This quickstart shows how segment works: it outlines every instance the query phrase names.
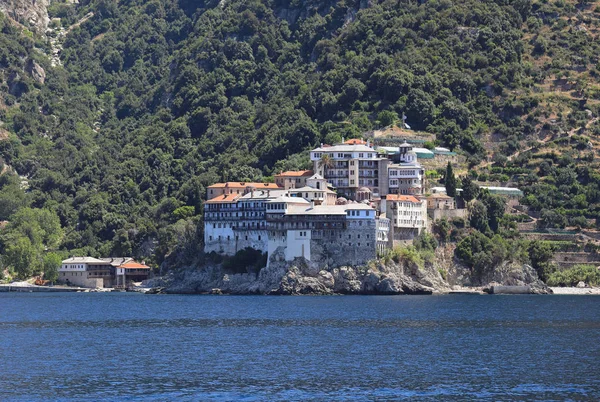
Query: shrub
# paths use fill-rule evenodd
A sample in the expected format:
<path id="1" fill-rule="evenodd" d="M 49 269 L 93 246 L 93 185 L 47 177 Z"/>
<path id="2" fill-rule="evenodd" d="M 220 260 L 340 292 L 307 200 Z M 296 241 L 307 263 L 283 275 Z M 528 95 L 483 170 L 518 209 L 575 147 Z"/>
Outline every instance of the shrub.
<path id="1" fill-rule="evenodd" d="M 267 254 L 252 248 L 248 247 L 239 251 L 233 256 L 229 257 L 225 257 L 222 264 L 222 268 L 226 271 L 237 273 L 246 273 L 257 272 L 267 264 Z"/>
<path id="2" fill-rule="evenodd" d="M 591 265 L 575 265 L 574 267 L 567 270 L 559 271 L 552 273 L 549 277 L 547 283 L 550 286 L 574 286 L 578 284 L 578 282 L 582 281 L 591 286 L 595 286 L 600 285 L 600 270 Z"/>

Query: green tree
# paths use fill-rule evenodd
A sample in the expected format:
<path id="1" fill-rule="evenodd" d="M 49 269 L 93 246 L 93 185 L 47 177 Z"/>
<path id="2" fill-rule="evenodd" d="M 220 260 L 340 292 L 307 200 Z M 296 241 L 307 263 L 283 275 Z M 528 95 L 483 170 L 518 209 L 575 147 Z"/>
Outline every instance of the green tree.
<path id="1" fill-rule="evenodd" d="M 469 202 L 477 198 L 479 194 L 480 189 L 478 185 L 473 182 L 469 176 L 464 176 L 462 179 L 462 196 L 465 201 Z"/>
<path id="2" fill-rule="evenodd" d="M 453 172 L 452 163 L 448 162 L 446 170 L 445 178 L 444 179 L 446 191 L 447 195 L 451 197 L 456 197 L 457 191 L 457 180 Z"/>
<path id="3" fill-rule="evenodd" d="M 489 230 L 488 217 L 488 213 L 487 208 L 484 203 L 479 201 L 475 201 L 470 208 L 470 226 L 474 228 L 483 233 L 487 233 Z"/>
<path id="4" fill-rule="evenodd" d="M 44 255 L 42 266 L 43 264 L 44 279 L 54 283 L 58 278 L 58 271 L 62 263 L 62 259 L 60 255 L 56 253 L 48 253 Z"/>
<path id="5" fill-rule="evenodd" d="M 535 240 L 530 242 L 527 250 L 532 267 L 536 270 L 540 279 L 546 281 L 553 270 L 551 263 L 554 255 L 554 251 L 550 244 L 542 241 Z"/>
<path id="6" fill-rule="evenodd" d="M 398 119 L 398 115 L 394 112 L 388 110 L 384 110 L 384 111 L 379 112 L 377 116 L 377 119 L 381 127 L 385 127 L 393 125 Z"/>

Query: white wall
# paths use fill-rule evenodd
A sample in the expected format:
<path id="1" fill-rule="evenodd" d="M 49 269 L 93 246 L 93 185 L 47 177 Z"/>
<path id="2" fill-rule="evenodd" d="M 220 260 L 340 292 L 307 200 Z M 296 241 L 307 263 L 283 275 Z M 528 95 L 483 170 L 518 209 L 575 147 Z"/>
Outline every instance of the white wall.
<path id="1" fill-rule="evenodd" d="M 290 261 L 297 257 L 304 257 L 309 260 L 311 259 L 311 253 L 310 242 L 312 233 L 310 229 L 303 230 L 287 230 L 287 245 L 285 254 L 286 256 L 286 260 Z"/>

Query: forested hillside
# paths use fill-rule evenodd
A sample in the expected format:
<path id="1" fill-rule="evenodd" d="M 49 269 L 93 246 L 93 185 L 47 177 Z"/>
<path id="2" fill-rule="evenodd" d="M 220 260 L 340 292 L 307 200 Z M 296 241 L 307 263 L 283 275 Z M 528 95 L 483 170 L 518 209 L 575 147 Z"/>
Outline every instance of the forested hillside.
<path id="1" fill-rule="evenodd" d="M 600 130 L 599 39 L 600 6 L 583 1 L 471 0 L 396 1 L 230 0 L 213 1 L 171 0 L 81 0 L 78 5 L 54 0 L 49 8 L 50 29 L 44 37 L 24 22 L 0 15 L 0 153 L 5 166 L 0 185 L 0 218 L 10 222 L 4 233 L 18 232 L 11 216 L 23 208 L 42 209 L 60 221 L 60 239 L 46 244 L 42 238 L 29 239 L 38 250 L 56 249 L 64 254 L 133 255 L 158 265 L 178 246 L 190 255 L 198 254 L 205 186 L 219 180 L 263 180 L 281 169 L 308 167 L 306 150 L 322 142 L 330 143 L 388 125 L 404 113 L 413 128 L 434 133 L 439 143 L 466 155 L 474 179 L 517 183 L 526 193 L 525 203 L 542 213 L 544 226 L 587 225 L 600 214 L 600 178 L 596 156 Z M 49 61 L 59 45 L 59 63 Z M 46 71 L 41 80 L 33 62 Z M 4 257 L 5 268 L 18 263 Z"/>

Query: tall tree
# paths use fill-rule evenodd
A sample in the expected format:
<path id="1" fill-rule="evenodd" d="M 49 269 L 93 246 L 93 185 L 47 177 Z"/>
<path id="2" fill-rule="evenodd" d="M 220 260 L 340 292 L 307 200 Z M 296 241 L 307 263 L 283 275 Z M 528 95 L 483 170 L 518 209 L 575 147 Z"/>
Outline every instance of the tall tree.
<path id="1" fill-rule="evenodd" d="M 446 170 L 445 181 L 445 186 L 447 195 L 451 197 L 455 197 L 456 195 L 457 184 L 457 180 L 453 172 L 452 163 L 448 162 Z"/>
<path id="2" fill-rule="evenodd" d="M 467 202 L 471 201 L 479 196 L 480 189 L 478 185 L 473 182 L 469 176 L 462 177 L 462 198 Z"/>

